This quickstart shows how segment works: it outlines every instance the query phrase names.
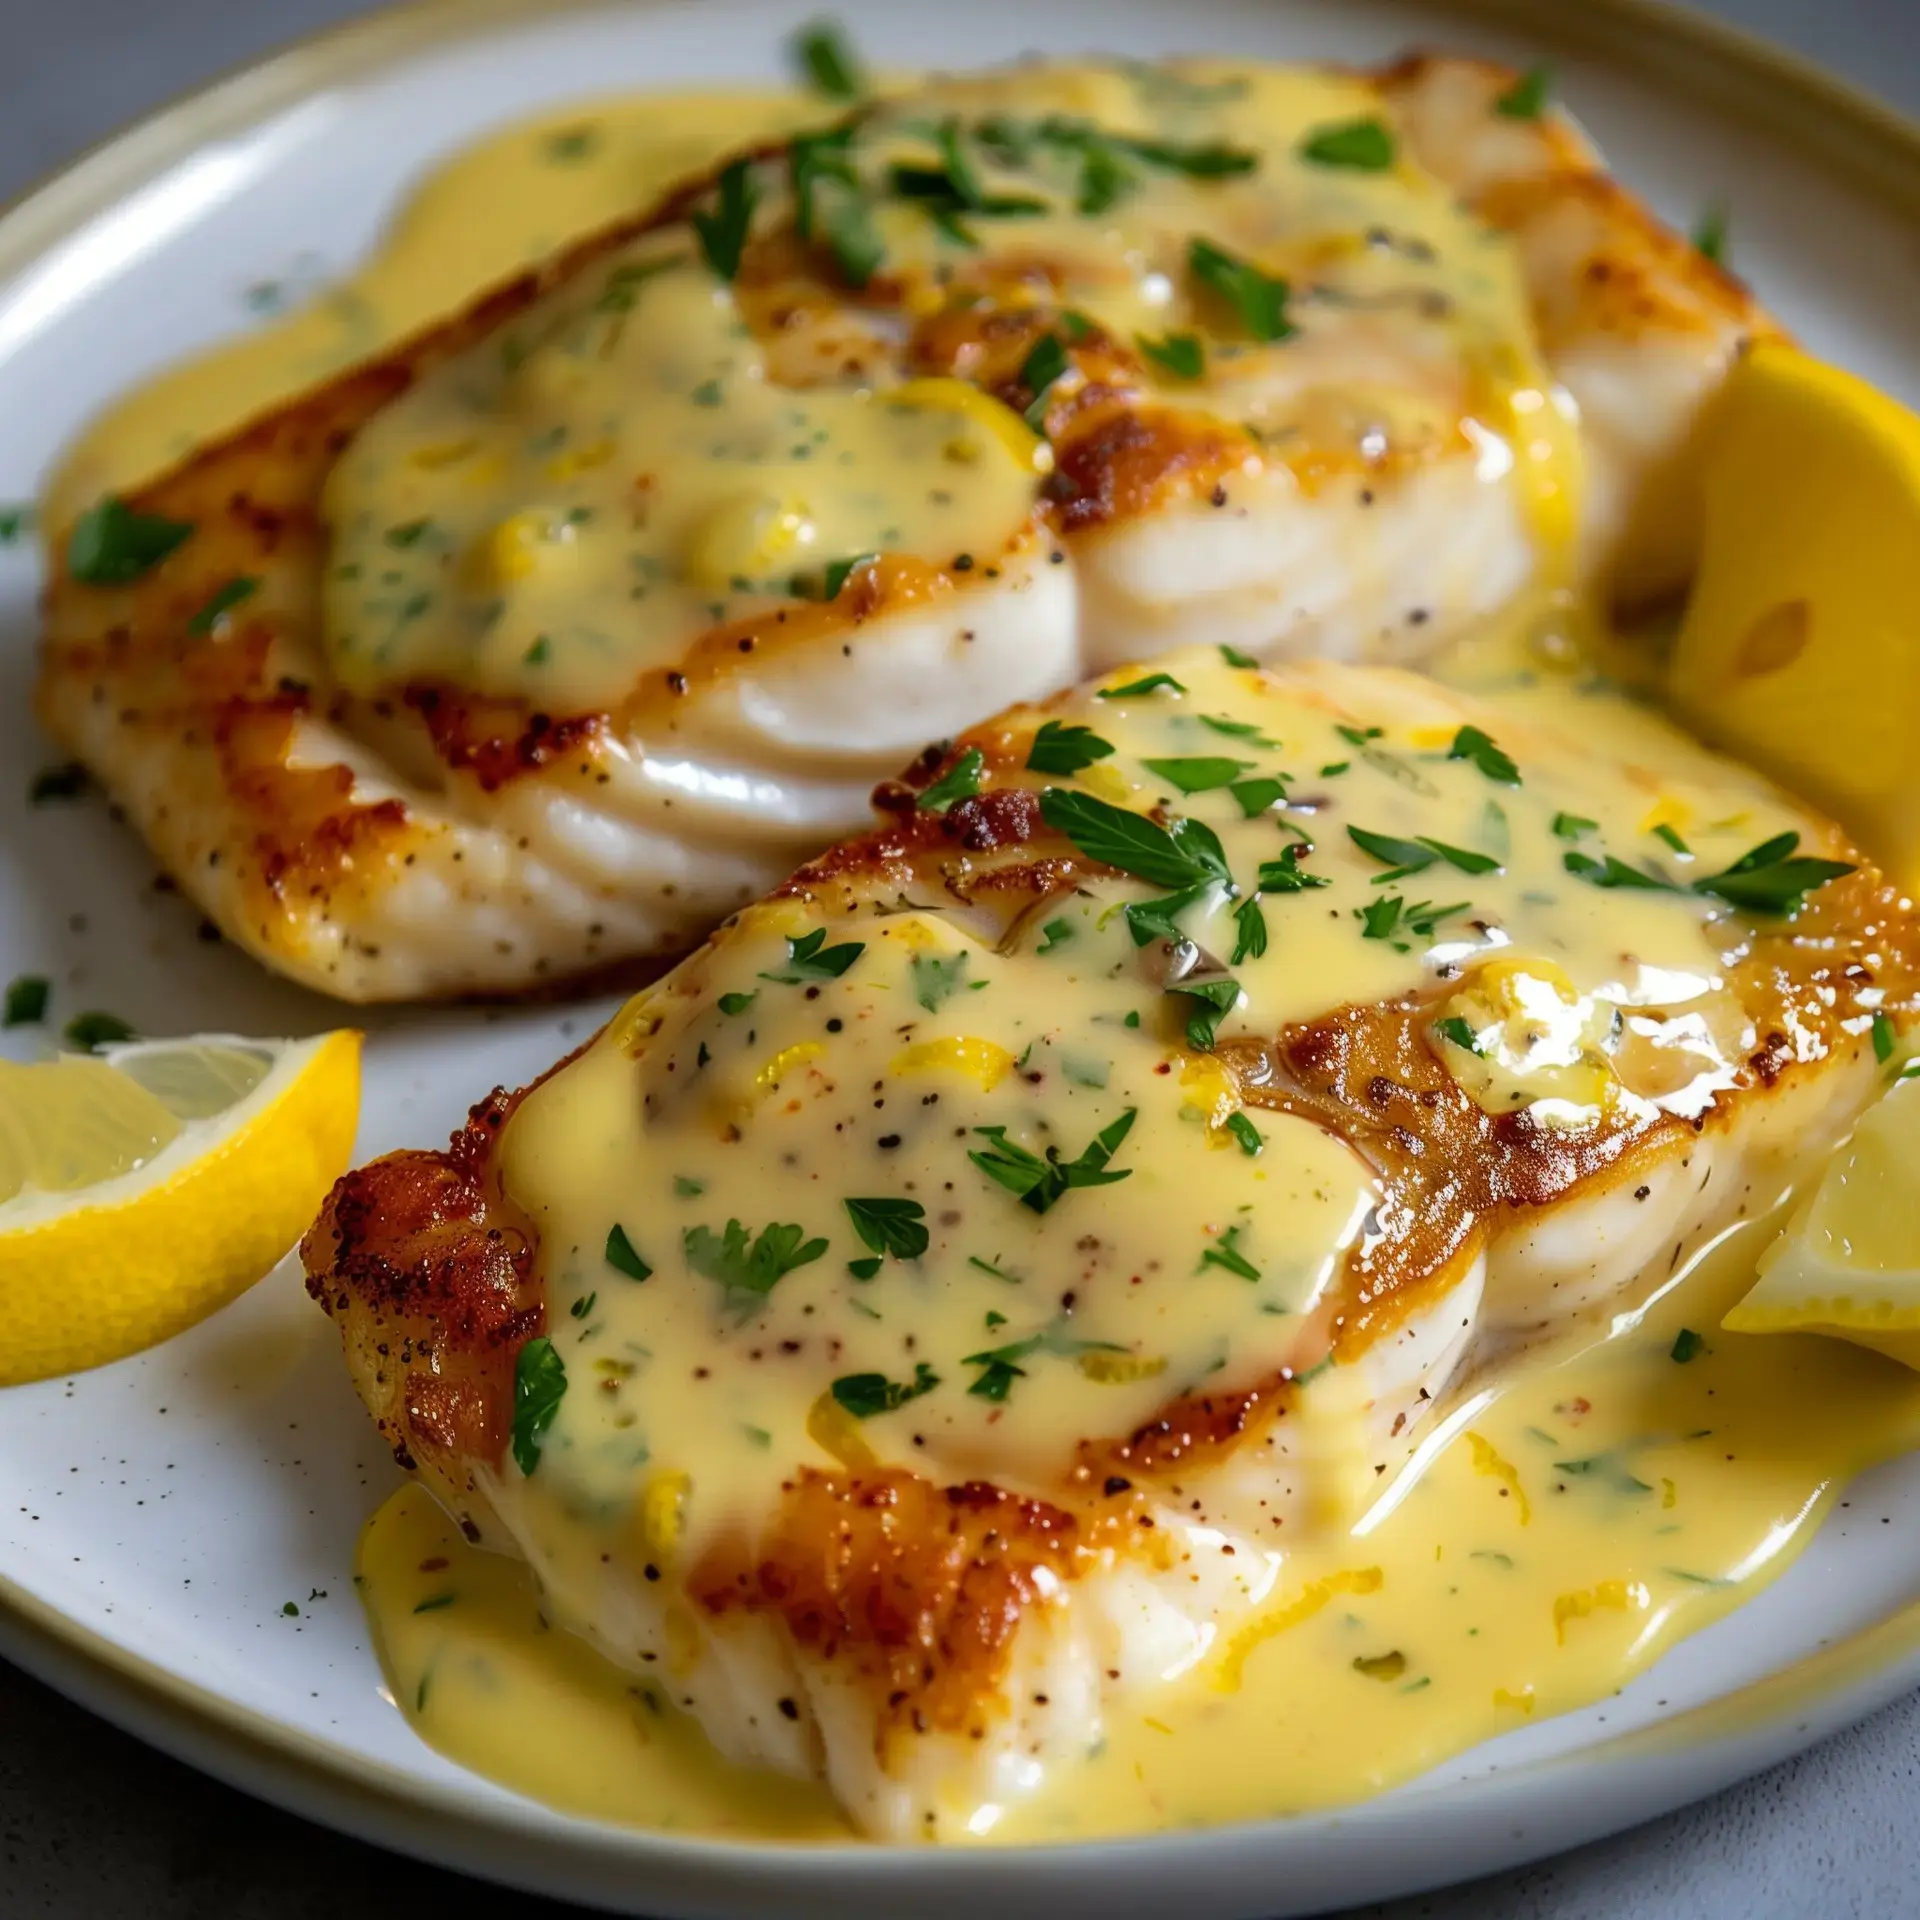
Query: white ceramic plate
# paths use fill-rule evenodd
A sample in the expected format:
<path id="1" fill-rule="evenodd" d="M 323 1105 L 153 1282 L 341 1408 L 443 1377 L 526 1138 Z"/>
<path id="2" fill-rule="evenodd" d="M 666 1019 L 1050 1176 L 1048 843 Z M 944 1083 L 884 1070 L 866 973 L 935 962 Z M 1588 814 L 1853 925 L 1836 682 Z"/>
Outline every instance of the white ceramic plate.
<path id="1" fill-rule="evenodd" d="M 291 1807 L 421 1855 L 547 1891 L 646 1912 L 940 1916 L 1097 1908 L 1108 1916 L 1295 1914 L 1484 1872 L 1643 1819 L 1776 1760 L 1920 1681 L 1920 1636 L 1885 1630 L 1786 1686 L 1766 1681 L 1920 1599 L 1920 1457 L 1873 1475 L 1779 1584 L 1604 1706 L 1504 1737 L 1393 1795 L 1339 1814 L 1076 1849 L 950 1852 L 727 1847 L 569 1820 L 471 1777 L 419 1744 L 385 1695 L 348 1577 L 357 1527 L 396 1479 L 348 1386 L 335 1338 L 287 1268 L 203 1327 L 153 1353 L 82 1378 L 0 1393 L 0 1650 L 175 1753 Z M 311 257 L 345 269 L 434 160 L 492 126 L 570 97 L 697 78 L 770 78 L 797 11 L 774 0 L 557 8 L 531 0 L 463 0 L 389 16 L 224 83 L 107 147 L 0 220 L 0 501 L 31 496 L 89 410 L 159 366 L 246 323 L 242 290 Z M 1407 7 L 1356 0 L 977 0 L 936 11 L 845 0 L 838 10 L 875 60 L 900 65 L 976 62 L 1035 49 L 1373 59 L 1416 41 L 1533 60 L 1550 20 L 1563 91 L 1632 185 L 1682 224 L 1707 200 L 1731 199 L 1739 264 L 1808 344 L 1910 398 L 1920 397 L 1920 135 L 1729 37 L 1620 0 L 1551 11 L 1508 0 Z M 28 810 L 27 774 L 48 755 L 29 721 L 35 561 L 26 547 L 0 551 L 0 975 L 51 974 L 63 1009 L 110 1007 L 148 1031 L 312 1032 L 340 1015 L 213 943 L 98 803 Z M 360 1153 L 441 1139 L 477 1093 L 527 1078 L 598 1021 L 602 1005 L 375 1016 Z M 1686 1714 L 1734 1695 L 1736 1711 Z"/>

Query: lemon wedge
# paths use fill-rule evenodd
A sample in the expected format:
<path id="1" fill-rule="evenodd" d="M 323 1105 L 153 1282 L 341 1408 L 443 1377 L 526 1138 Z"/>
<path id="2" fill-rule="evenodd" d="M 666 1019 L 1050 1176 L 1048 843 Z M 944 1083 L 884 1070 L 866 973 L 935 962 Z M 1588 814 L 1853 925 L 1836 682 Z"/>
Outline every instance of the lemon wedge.
<path id="1" fill-rule="evenodd" d="M 1759 1263 L 1759 1282 L 1724 1318 L 1722 1325 L 1733 1332 L 1807 1331 L 1836 1335 L 1920 1367 L 1920 1185 L 1912 1173 L 1920 1154 L 1920 1077 L 1901 1080 L 1860 1119 L 1851 1141 L 1834 1156 L 1816 1188 L 1803 1200 Z"/>
<path id="2" fill-rule="evenodd" d="M 1761 767 L 1834 814 L 1902 883 L 1920 886 L 1920 786 L 1913 778 L 1913 746 L 1920 725 L 1920 418 L 1859 379 L 1782 345 L 1758 346 L 1729 379 L 1705 433 L 1703 546 L 1695 587 L 1672 657 L 1670 690 L 1676 706 L 1702 736 Z"/>
<path id="3" fill-rule="evenodd" d="M 0 1387 L 95 1366 L 139 1350 L 194 1324 L 263 1276 L 292 1246 L 349 1160 L 358 1119 L 360 1034 L 342 1031 L 299 1042 L 212 1037 L 122 1044 L 95 1056 L 68 1054 L 33 1064 L 0 1063 Z"/>

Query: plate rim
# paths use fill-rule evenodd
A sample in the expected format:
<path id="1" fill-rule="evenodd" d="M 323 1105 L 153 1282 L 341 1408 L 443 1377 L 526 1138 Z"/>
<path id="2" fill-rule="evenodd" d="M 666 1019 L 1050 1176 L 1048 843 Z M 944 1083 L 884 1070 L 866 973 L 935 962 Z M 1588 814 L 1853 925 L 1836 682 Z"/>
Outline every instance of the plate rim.
<path id="1" fill-rule="evenodd" d="M 665 1893 L 689 1913 L 753 1889 L 825 1892 L 844 1873 L 924 1898 L 937 1871 L 940 1913 L 1000 1882 L 1144 1864 L 1145 1855 L 1182 1868 L 1196 1851 L 1247 1850 L 1243 1871 L 1282 1834 L 1335 1833 L 1380 1797 L 1315 1814 L 1271 1816 L 1193 1830 L 970 1849 L 893 1848 L 859 1840 L 799 1843 L 683 1835 L 574 1817 L 530 1802 L 473 1809 L 453 1786 L 429 1781 L 247 1707 L 117 1643 L 24 1588 L 0 1568 L 0 1655 L 109 1722 L 227 1784 L 376 1843 L 538 1892 L 559 1890 L 533 1859 L 560 1868 L 568 1898 L 622 1898 L 564 1869 L 667 1867 L 676 1886 L 645 1885 L 650 1901 Z M 315 32 L 185 90 L 0 201 L 0 292 L 133 190 L 213 141 L 253 131 L 326 87 L 351 87 L 414 58 L 544 23 L 609 13 L 723 12 L 725 0 L 401 0 L 401 4 Z M 1793 52 L 1671 0 L 1594 0 L 1543 15 L 1534 0 L 1408 0 L 1421 16 L 1516 30 L 1544 50 L 1575 50 L 1670 93 L 1685 91 L 1870 196 L 1920 215 L 1920 123 Z M 1741 1711 L 1807 1662 L 1764 1676 L 1640 1734 L 1621 1735 L 1504 1778 L 1515 1818 L 1502 1845 L 1468 1871 L 1493 1872 L 1602 1836 L 1713 1793 L 1860 1719 L 1920 1682 L 1920 1644 L 1890 1650 L 1811 1695 Z M 1636 1788 L 1590 1803 L 1574 1821 L 1523 1823 L 1550 1802 L 1552 1777 L 1573 1760 L 1616 1767 L 1631 1756 L 1643 1770 Z M 1718 1756 L 1676 1797 L 1644 1743 L 1671 1729 L 1668 1758 Z M 1868 1651 L 1894 1622 L 1920 1615 L 1919 1601 L 1828 1647 L 1817 1659 Z M 1488 1790 L 1482 1778 L 1424 1791 L 1430 1811 L 1444 1816 L 1457 1794 Z M 1394 1873 L 1391 1887 L 1408 1893 L 1459 1876 L 1439 1861 L 1425 1879 Z M 1685 1722 L 1732 1710 L 1742 1725 L 1685 1737 Z M 532 1860 L 501 1849 L 503 1840 L 534 1850 Z M 1417 1778 L 1398 1794 L 1422 1795 Z"/>

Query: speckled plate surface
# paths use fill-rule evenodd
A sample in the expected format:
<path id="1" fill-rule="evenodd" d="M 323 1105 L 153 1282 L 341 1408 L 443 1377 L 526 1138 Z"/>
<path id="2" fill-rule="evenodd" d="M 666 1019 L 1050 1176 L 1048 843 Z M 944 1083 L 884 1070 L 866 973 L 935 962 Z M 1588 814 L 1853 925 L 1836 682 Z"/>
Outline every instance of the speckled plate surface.
<path id="1" fill-rule="evenodd" d="M 454 1866 L 635 1912 L 872 1915 L 1098 1910 L 1110 1916 L 1295 1914 L 1485 1871 L 1629 1824 L 1760 1768 L 1919 1681 L 1920 1460 L 1872 1475 L 1781 1582 L 1608 1703 L 1483 1746 L 1410 1788 L 1341 1814 L 1073 1849 L 930 1852 L 729 1847 L 569 1820 L 471 1777 L 419 1744 L 385 1696 L 348 1577 L 357 1527 L 395 1478 L 348 1386 L 334 1336 L 286 1268 L 214 1320 L 153 1353 L 81 1378 L 0 1393 L 0 1650 L 166 1748 L 298 1810 Z M 538 0 L 458 0 L 379 19 L 220 84 L 102 149 L 0 220 L 0 503 L 31 496 L 85 416 L 141 376 L 246 324 L 248 286 L 346 268 L 435 159 L 492 126 L 574 96 L 688 80 L 769 78 L 798 10 L 777 4 L 542 6 Z M 1920 134 L 1729 36 L 1620 0 L 1549 9 L 1509 0 L 1399 7 L 1366 0 L 1063 0 L 1044 10 L 1000 0 L 932 10 L 849 0 L 838 9 L 876 61 L 900 66 L 1085 49 L 1373 59 L 1414 42 L 1557 61 L 1563 92 L 1634 188 L 1683 224 L 1707 200 L 1735 201 L 1740 266 L 1810 345 L 1910 399 L 1920 398 Z M 0 979 L 31 971 L 54 979 L 58 1015 L 107 1006 L 148 1031 L 310 1032 L 338 1022 L 339 1010 L 271 979 L 202 931 L 97 801 L 28 808 L 28 777 L 50 754 L 28 720 L 36 575 L 30 542 L 0 547 Z M 524 1080 L 592 1028 L 605 1005 L 375 1016 L 360 1152 L 438 1140 L 485 1087 Z"/>

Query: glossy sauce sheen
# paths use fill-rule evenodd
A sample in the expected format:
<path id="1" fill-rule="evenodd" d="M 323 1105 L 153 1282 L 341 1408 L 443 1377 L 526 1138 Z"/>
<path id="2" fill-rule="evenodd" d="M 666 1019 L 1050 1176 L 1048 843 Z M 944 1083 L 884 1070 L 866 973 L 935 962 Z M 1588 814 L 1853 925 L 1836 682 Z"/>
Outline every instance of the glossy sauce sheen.
<path id="1" fill-rule="evenodd" d="M 1363 1537 L 1335 1532 L 1293 1547 L 1261 1617 L 1146 1711 L 1119 1710 L 1074 1786 L 1011 1811 L 996 1840 L 1127 1831 L 1330 1804 L 1378 1789 L 1527 1718 L 1593 1701 L 1752 1591 L 1798 1550 L 1844 1476 L 1911 1443 L 1920 1406 L 1908 1377 L 1877 1358 L 1812 1340 L 1712 1338 L 1686 1365 L 1671 1357 L 1680 1326 L 1713 1329 L 1760 1244 L 1748 1229 L 1620 1339 L 1527 1371 L 1463 1412 L 1398 1504 Z M 598 317 L 554 305 L 552 334 L 513 370 L 525 406 L 478 422 L 501 444 L 467 447 L 458 374 L 428 385 L 338 481 L 332 508 L 396 612 L 451 577 L 445 613 L 389 634 L 350 593 L 336 601 L 341 671 L 421 669 L 473 645 L 459 609 L 510 602 L 479 671 L 502 688 L 552 668 L 575 689 L 629 676 L 638 658 L 597 645 L 593 619 L 630 590 L 635 554 L 584 547 L 613 458 L 577 460 L 642 423 L 596 416 L 603 385 L 657 378 L 646 428 L 697 436 L 719 410 L 694 397 L 714 377 L 744 393 L 729 432 L 765 401 L 732 299 L 671 265 L 642 284 L 675 326 L 587 342 Z M 1262 1160 L 1214 1139 L 1219 1089 L 1205 1061 L 1166 1077 L 1123 1020 L 1142 1000 L 1085 970 L 1116 930 L 1079 902 L 1064 936 L 1036 925 L 1013 955 L 969 954 L 974 975 L 903 1045 L 864 1033 L 858 1068 L 908 1111 L 933 1090 L 986 1124 L 1028 1038 L 1057 1054 L 1038 1113 L 1072 1151 L 1132 1101 L 1127 1164 L 1179 1169 L 1086 1196 L 1114 1230 L 1169 1249 L 1191 1305 L 1194 1256 L 1253 1206 L 1276 1251 L 1258 1288 L 1214 1267 L 1208 1340 L 1302 1317 L 1360 1227 L 1365 1185 L 1350 1154 L 1297 1120 L 1262 1114 Z M 83 440 L 49 496 L 49 523 L 423 324 L 461 298 L 645 200 L 725 150 L 821 121 L 820 104 L 782 94 L 616 101 L 489 140 L 435 178 L 372 267 L 314 306 L 141 391 Z M 363 1543 L 359 1580 L 397 1702 L 428 1741 L 474 1769 L 574 1812 L 736 1836 L 844 1836 L 824 1791 L 730 1768 L 644 1685 L 548 1624 L 527 1570 L 473 1548 L 417 1487 L 376 1514 Z M 632 1234 L 663 1226 L 673 1267 L 685 1225 L 794 1218 L 833 1240 L 816 1278 L 866 1251 L 848 1236 L 842 1191 L 882 1190 L 869 1141 L 804 1212 L 778 1166 L 736 1168 L 710 1144 L 669 1166 L 605 1125 L 631 1084 L 632 1064 L 604 1041 L 557 1103 L 550 1169 L 530 1128 L 509 1154 L 522 1182 L 548 1183 L 555 1329 L 580 1383 L 548 1443 L 556 1548 L 591 1552 L 593 1513 L 625 1505 L 637 1471 L 680 1499 L 679 1475 L 698 1468 L 687 1523 L 757 1506 L 781 1468 L 759 1435 L 821 1430 L 813 1395 L 773 1386 L 733 1339 L 721 1392 L 739 1416 L 695 1462 L 673 1458 L 671 1403 L 630 1420 L 631 1337 L 600 1251 L 612 1223 L 598 1156 L 647 1166 L 666 1190 L 634 1196 Z M 1019 520 L 1037 483 L 1016 419 L 984 429 L 977 406 L 848 409 L 845 396 L 809 396 L 807 435 L 848 436 L 863 483 L 791 512 L 784 494 L 737 512 L 702 462 L 673 541 L 675 565 L 706 539 L 717 609 L 750 607 L 765 580 L 728 557 L 812 525 L 805 562 L 895 543 L 936 558 Z M 932 1420 L 934 1396 L 880 1422 L 825 1428 L 838 1447 L 910 1448 L 912 1431 L 934 1433 L 952 1471 L 1068 1449 L 1071 1434 L 1115 1429 L 1215 1356 L 1188 1350 L 1187 1319 L 1118 1291 L 1060 1345 L 1022 1358 L 1048 1391 L 968 1404 L 959 1356 L 1050 1324 L 1011 1312 L 1024 1281 L 999 1278 L 985 1190 L 941 1240 L 959 1284 L 923 1325 L 955 1411 Z M 1515 393 L 1540 393 L 1510 265 L 1418 180 L 1304 173 L 1289 157 L 1304 128 L 1368 109 L 1327 77 L 1271 75 L 1238 102 L 1212 102 L 1197 131 L 1258 147 L 1292 202 L 1247 204 L 1248 220 L 1352 230 L 1385 195 L 1402 230 L 1444 230 L 1453 293 L 1495 428 Z M 1362 867 L 1329 894 L 1268 903 L 1286 960 L 1246 969 L 1248 1030 L 1318 1010 L 1329 965 L 1350 999 L 1416 985 L 1420 962 L 1354 933 L 1370 874 Z M 764 1109 L 815 1068 L 826 1009 L 773 982 L 786 936 L 769 920 L 734 986 L 758 999 L 731 1022 L 726 1098 Z M 1651 915 L 1706 968 L 1715 957 L 1692 903 L 1564 890 L 1571 919 L 1542 930 L 1564 962 L 1606 920 Z M 1393 817 L 1407 797 L 1378 766 L 1377 828 L 1476 843 L 1501 795 L 1448 767 L 1449 816 Z M 1230 686 L 1134 722 L 1128 753 L 1262 755 L 1189 719 L 1234 707 Z M 871 504 L 932 445 L 966 482 L 948 518 L 877 522 Z M 951 928 L 904 918 L 864 1010 L 911 1002 L 915 961 L 952 963 Z M 1191 319 L 1150 280 L 1073 291 L 1108 326 L 1158 334 Z M 1286 437 L 1285 396 L 1262 391 L 1258 353 L 1212 378 L 1207 402 Z M 1543 548 L 1563 539 L 1571 481 L 1562 435 L 1537 436 L 1533 496 Z M 1143 243 L 1192 221 L 1194 182 L 1161 181 L 1125 214 Z M 969 1000 L 1030 1007 L 983 1044 L 895 1066 L 912 1045 L 967 1040 Z M 1360 298 L 1407 291 L 1409 267 L 1356 253 L 1347 290 Z M 1039 1009 L 1069 974 L 1080 986 L 1072 1046 L 1042 1035 Z M 1720 844 L 1690 821 L 1703 861 L 1733 857 L 1777 823 L 1743 815 Z M 1424 430 L 1418 395 L 1376 396 L 1408 438 Z M 678 1328 L 650 1297 L 649 1337 L 693 1342 L 694 1315 Z M 543 596 L 557 578 L 580 618 L 558 635 Z M 884 1316 L 903 1281 L 885 1267 L 865 1295 Z M 909 1372 L 889 1343 L 847 1362 Z M 1422 780 L 1438 743 L 1397 743 Z M 389 539 L 419 519 L 445 522 L 445 538 Z M 530 449 L 559 423 L 575 460 Z M 1623 853 L 1648 819 L 1608 822 Z M 712 365 L 662 360 L 669 336 Z M 1527 698 L 1561 711 L 1568 682 Z M 1134 103 L 1071 102 L 1105 119 Z M 1290 771 L 1320 763 L 1286 740 Z M 1147 737 L 1172 717 L 1191 738 Z M 1529 821 L 1533 859 L 1556 852 Z M 1602 702 L 1579 725 L 1617 724 Z"/>
<path id="2" fill-rule="evenodd" d="M 1324 1539 L 1290 1556 L 1270 1606 L 1213 1661 L 1136 1712 L 1110 1715 L 1104 1744 L 1068 1789 L 1010 1809 L 995 1842 L 1087 1837 L 1265 1816 L 1340 1804 L 1400 1783 L 1480 1741 L 1605 1697 L 1791 1565 L 1849 1476 L 1920 1441 L 1920 1381 L 1881 1357 L 1803 1335 L 1753 1340 L 1711 1331 L 1749 1278 L 1773 1221 L 1742 1229 L 1615 1340 L 1529 1367 L 1454 1411 L 1407 1494 L 1365 1535 Z M 526 1567 L 470 1546 L 424 1489 L 407 1487 L 374 1516 L 363 1539 L 357 1576 L 395 1700 L 429 1743 L 474 1770 L 570 1812 L 652 1828 L 741 1837 L 845 1839 L 849 1832 L 824 1789 L 724 1767 L 695 1726 L 662 1705 L 658 1691 L 548 1624 Z M 1705 1330 L 1703 1348 L 1684 1364 L 1672 1357 L 1682 1329 Z"/>

